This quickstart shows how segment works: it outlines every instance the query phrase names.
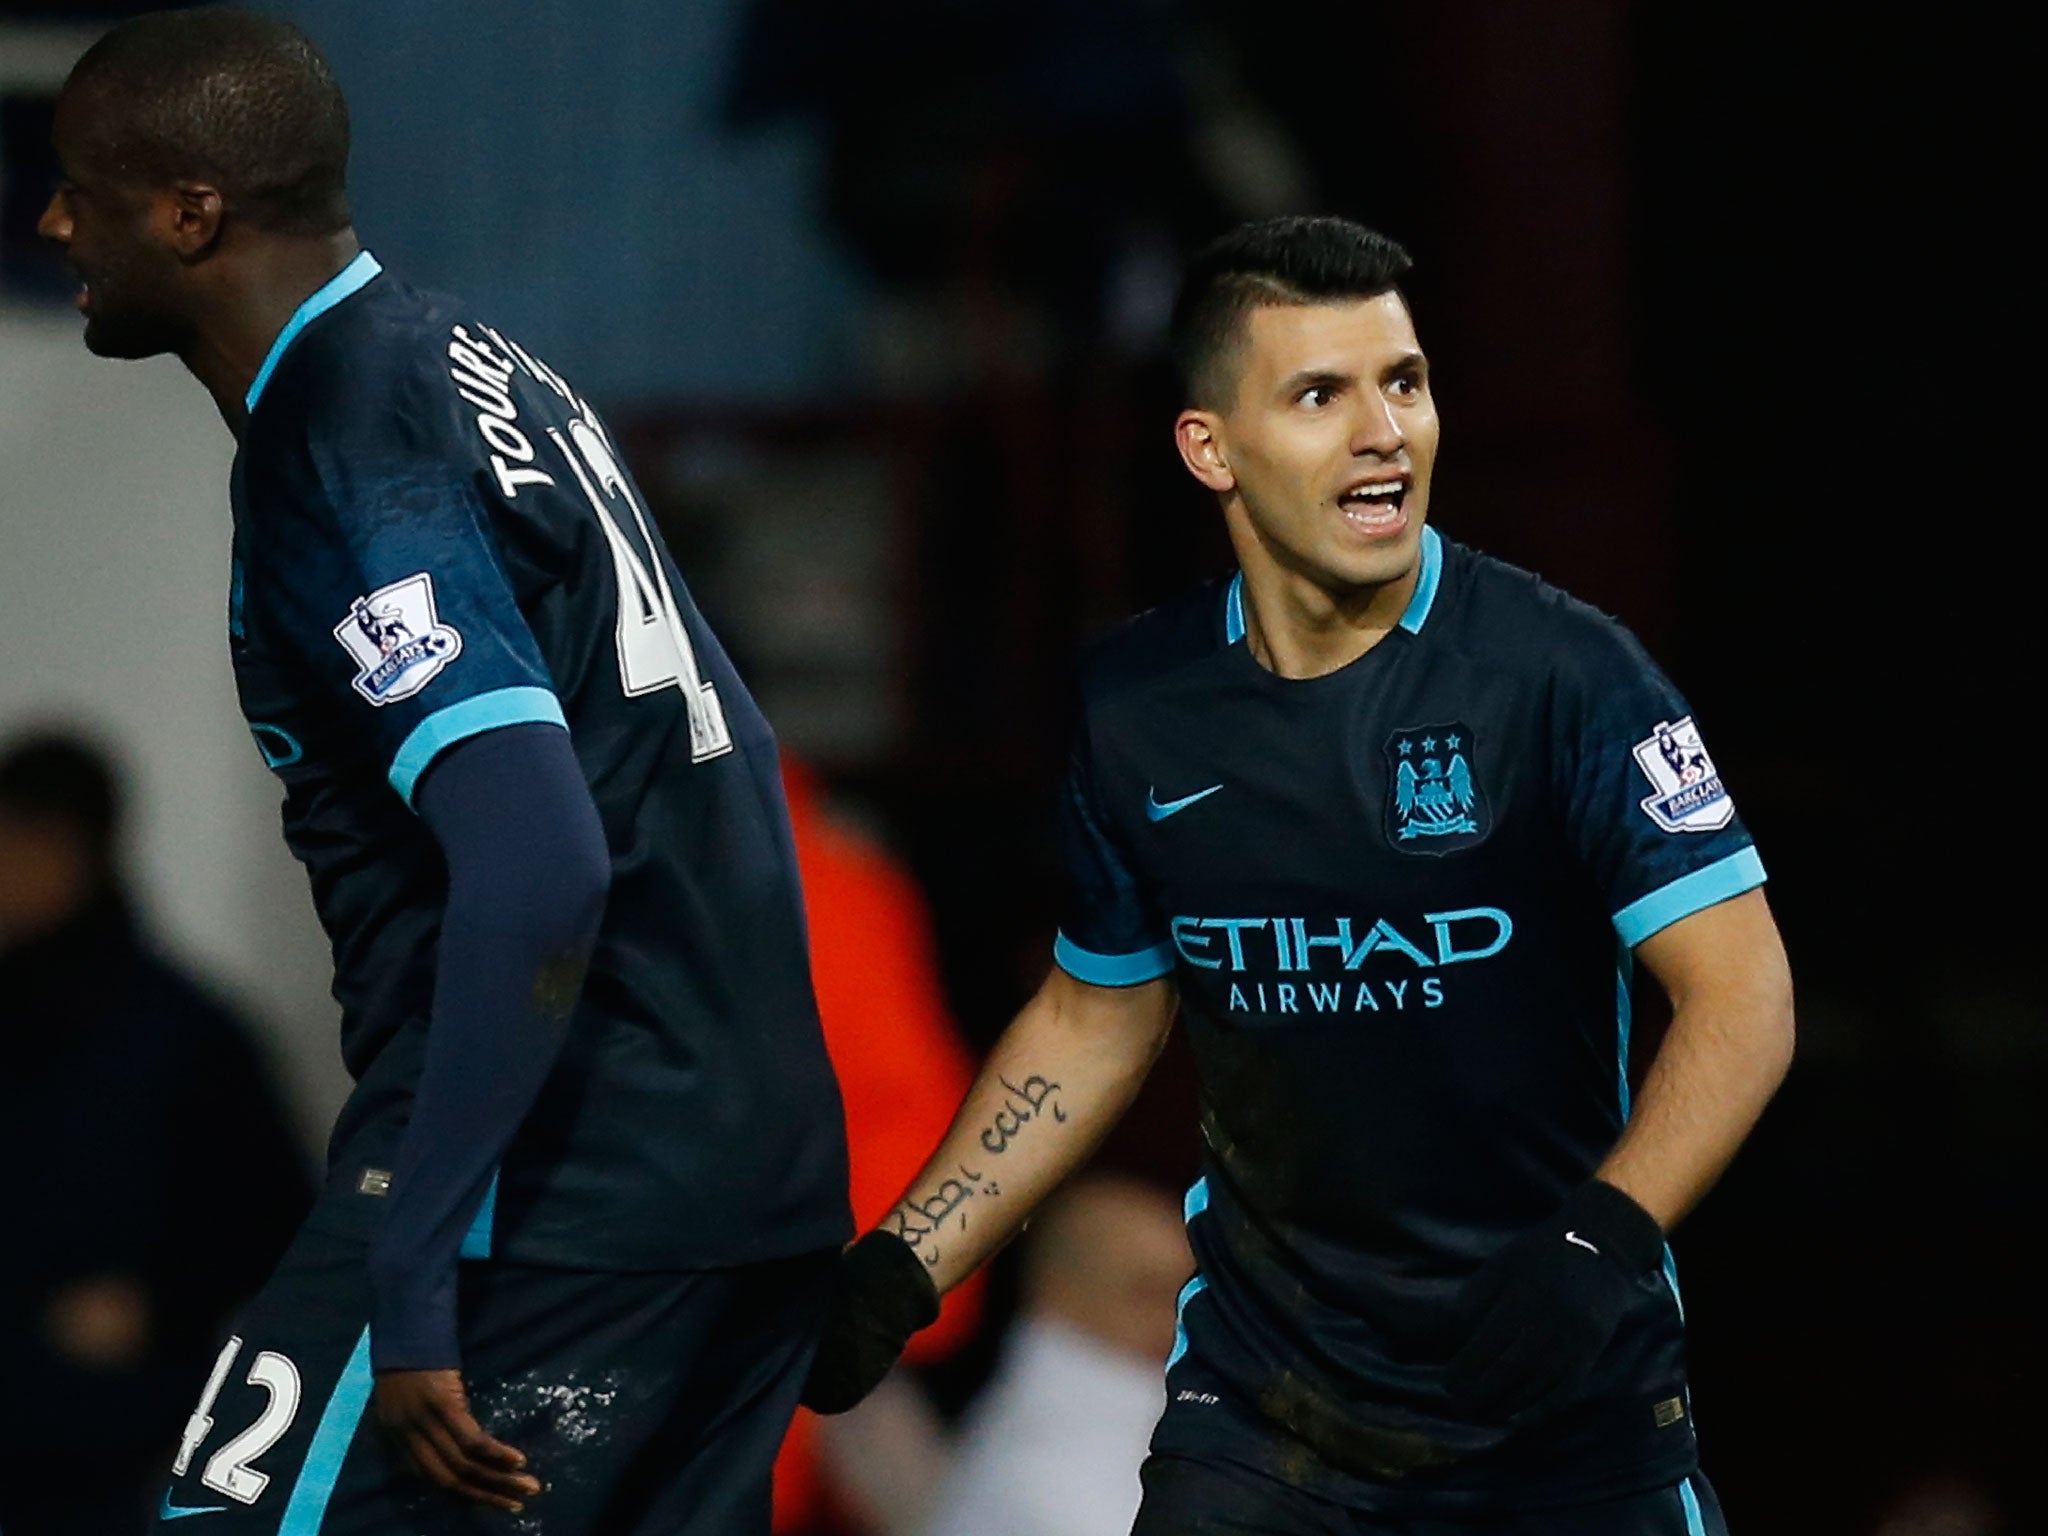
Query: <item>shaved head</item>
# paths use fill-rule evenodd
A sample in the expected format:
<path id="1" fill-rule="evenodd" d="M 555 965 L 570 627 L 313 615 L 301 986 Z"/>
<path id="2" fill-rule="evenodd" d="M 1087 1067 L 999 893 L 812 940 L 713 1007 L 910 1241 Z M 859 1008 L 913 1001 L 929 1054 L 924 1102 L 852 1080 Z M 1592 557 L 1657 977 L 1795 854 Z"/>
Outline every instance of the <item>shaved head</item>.
<path id="1" fill-rule="evenodd" d="M 227 7 L 208 7 L 143 15 L 112 29 L 81 58 L 68 80 L 64 95 L 83 131 L 83 149 L 107 175 L 152 188 L 190 179 L 217 187 L 230 214 L 280 234 L 318 236 L 346 228 L 350 221 L 345 184 L 350 132 L 346 106 L 330 67 L 302 32 L 285 22 Z"/>

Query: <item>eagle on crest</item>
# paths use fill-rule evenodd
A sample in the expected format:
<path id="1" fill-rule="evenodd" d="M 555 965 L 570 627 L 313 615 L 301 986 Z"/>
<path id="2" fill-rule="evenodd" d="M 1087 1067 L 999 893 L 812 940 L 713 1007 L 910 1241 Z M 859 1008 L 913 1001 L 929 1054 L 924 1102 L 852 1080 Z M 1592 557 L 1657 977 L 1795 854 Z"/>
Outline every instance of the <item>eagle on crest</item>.
<path id="1" fill-rule="evenodd" d="M 1463 752 L 1453 752 L 1447 764 L 1435 756 L 1424 757 L 1419 768 L 1405 756 L 1396 768 L 1395 803 L 1401 840 L 1476 832 L 1479 826 L 1471 814 L 1478 803 L 1470 768 Z"/>

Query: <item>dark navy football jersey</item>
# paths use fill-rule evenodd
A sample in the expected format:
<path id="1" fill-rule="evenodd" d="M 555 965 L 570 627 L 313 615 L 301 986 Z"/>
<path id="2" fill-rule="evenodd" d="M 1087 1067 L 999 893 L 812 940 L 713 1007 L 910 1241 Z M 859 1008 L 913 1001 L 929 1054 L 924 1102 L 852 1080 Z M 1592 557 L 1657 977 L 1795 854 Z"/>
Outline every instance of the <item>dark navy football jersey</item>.
<path id="1" fill-rule="evenodd" d="M 1683 700 L 1622 627 L 1533 577 L 1424 532 L 1418 586 L 1400 625 L 1361 658 L 1328 676 L 1292 681 L 1263 669 L 1244 642 L 1241 576 L 1132 621 L 1101 644 L 1084 673 L 1083 712 L 1063 807 L 1070 886 L 1055 958 L 1081 980 L 1119 986 L 1173 974 L 1199 1069 L 1206 1156 L 1187 1208 L 1199 1272 L 1182 1301 L 1182 1353 L 1273 1419 L 1355 1438 L 1364 1480 L 1333 1491 L 1374 1508 L 1373 1478 L 1454 1492 L 1526 1459 L 1520 1478 L 1569 1499 L 1676 1481 L 1692 1464 L 1676 1281 L 1643 1285 L 1584 1402 L 1527 1438 L 1469 1419 L 1441 1384 L 1456 1343 L 1452 1298 L 1486 1256 L 1557 1207 L 1612 1149 L 1626 1118 L 1631 948 L 1673 921 L 1760 884 L 1764 872 Z"/>
<path id="2" fill-rule="evenodd" d="M 447 875 L 437 844 L 409 807 L 438 753 L 475 734 L 529 721 L 568 729 L 612 850 L 613 880 L 601 931 L 562 1057 L 513 1143 L 463 1251 L 594 1270 L 724 1266 L 834 1245 L 850 1234 L 842 1113 L 811 990 L 798 877 L 771 731 L 691 600 L 601 419 L 561 376 L 455 301 L 404 286 L 364 253 L 305 304 L 277 340 L 254 384 L 233 478 L 235 524 L 230 640 L 243 710 L 265 760 L 285 784 L 284 829 L 333 945 L 345 1062 L 358 1084 L 337 1122 L 316 1226 L 358 1236 L 372 1230 L 422 1065 Z"/>

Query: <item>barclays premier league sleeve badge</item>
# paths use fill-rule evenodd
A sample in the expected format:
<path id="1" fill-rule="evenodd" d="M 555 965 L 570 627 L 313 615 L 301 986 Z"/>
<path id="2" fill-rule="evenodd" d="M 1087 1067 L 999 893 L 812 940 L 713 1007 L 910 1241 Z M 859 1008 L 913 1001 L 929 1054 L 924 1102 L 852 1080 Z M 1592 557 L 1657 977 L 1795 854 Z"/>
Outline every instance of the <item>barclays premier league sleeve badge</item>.
<path id="1" fill-rule="evenodd" d="M 1727 826 L 1734 816 L 1734 806 L 1705 748 L 1693 719 L 1689 716 L 1674 722 L 1659 722 L 1649 738 L 1633 746 L 1634 758 L 1655 787 L 1655 793 L 1639 802 L 1642 810 L 1665 832 L 1712 832 Z"/>
<path id="2" fill-rule="evenodd" d="M 353 600 L 348 617 L 332 631 L 361 669 L 352 681 L 355 690 L 373 706 L 381 706 L 416 695 L 462 651 L 460 633 L 438 619 L 430 574 L 423 572 Z"/>

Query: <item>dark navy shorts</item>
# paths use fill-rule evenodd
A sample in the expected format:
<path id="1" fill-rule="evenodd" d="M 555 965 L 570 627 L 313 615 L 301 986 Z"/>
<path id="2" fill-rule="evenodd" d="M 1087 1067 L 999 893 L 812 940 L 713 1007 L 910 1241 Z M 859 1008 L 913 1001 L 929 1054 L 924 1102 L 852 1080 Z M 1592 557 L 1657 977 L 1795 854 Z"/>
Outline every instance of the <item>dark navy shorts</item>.
<path id="1" fill-rule="evenodd" d="M 828 1252 L 727 1270 L 631 1274 L 550 1269 L 490 1260 L 462 1265 L 460 1308 L 465 1381 L 476 1417 L 487 1432 L 522 1451 L 545 1488 L 518 1516 L 464 1502 L 421 1479 L 375 1422 L 367 1329 L 369 1295 L 361 1243 L 303 1231 L 269 1283 L 235 1323 L 185 1433 L 156 1529 L 183 1536 L 427 1536 L 542 1532 L 549 1536 L 669 1536 L 680 1531 L 768 1536 L 772 1466 L 814 1349 L 836 1255 Z"/>
<path id="2" fill-rule="evenodd" d="M 1154 1453 L 1142 1467 L 1143 1503 L 1131 1536 L 1728 1536 L 1717 1499 L 1704 1477 L 1696 1472 L 1676 1486 L 1595 1504 L 1521 1514 L 1448 1519 L 1365 1514 L 1338 1506 L 1266 1475 L 1229 1463 L 1210 1463 Z"/>
<path id="3" fill-rule="evenodd" d="M 1132 1536 L 1727 1536 L 1717 1499 L 1697 1469 L 1697 1449 L 1688 1420 L 1677 1420 L 1632 1444 L 1601 1445 L 1589 1459 L 1582 1434 L 1562 1420 L 1485 1454 L 1395 1482 L 1345 1469 L 1252 1406 L 1190 1349 L 1179 1354 L 1168 1372 L 1169 1405 L 1155 1430 L 1142 1475 L 1144 1498 Z"/>

